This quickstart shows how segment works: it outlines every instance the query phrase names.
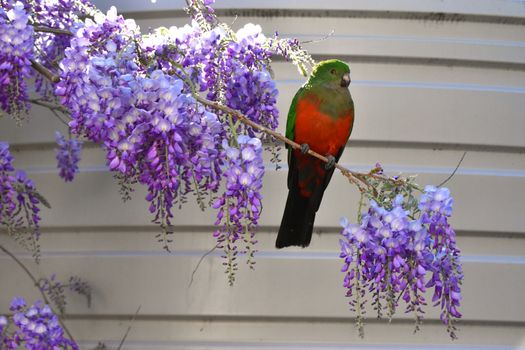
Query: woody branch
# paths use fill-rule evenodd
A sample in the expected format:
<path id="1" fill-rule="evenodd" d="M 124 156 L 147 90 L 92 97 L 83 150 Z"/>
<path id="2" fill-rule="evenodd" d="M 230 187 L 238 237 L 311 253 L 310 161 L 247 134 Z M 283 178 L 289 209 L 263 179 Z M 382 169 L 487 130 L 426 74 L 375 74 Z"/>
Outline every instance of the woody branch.
<path id="1" fill-rule="evenodd" d="M 230 115 L 241 122 L 259 131 L 269 135 L 295 149 L 300 149 L 301 145 L 279 133 L 255 122 L 249 119 L 239 111 L 214 101 L 209 100 L 195 93 L 194 98 L 202 104 Z M 370 190 L 376 195 L 376 190 L 368 179 L 373 179 L 392 183 L 401 186 L 407 182 L 401 178 L 396 179 L 385 176 L 376 172 L 376 169 L 372 169 L 371 171 L 366 173 L 354 171 L 346 168 L 337 163 L 333 166 L 338 169 L 350 182 L 357 186 L 360 192 L 364 193 Z M 53 83 L 59 82 L 61 78 L 40 64 L 37 63 L 32 66 L 37 72 L 41 74 Z M 64 107 L 52 104 L 47 102 L 43 103 L 40 101 L 30 101 L 36 104 L 55 110 L 68 111 Z M 310 149 L 307 154 L 323 162 L 328 163 L 329 159 L 325 156 Z"/>

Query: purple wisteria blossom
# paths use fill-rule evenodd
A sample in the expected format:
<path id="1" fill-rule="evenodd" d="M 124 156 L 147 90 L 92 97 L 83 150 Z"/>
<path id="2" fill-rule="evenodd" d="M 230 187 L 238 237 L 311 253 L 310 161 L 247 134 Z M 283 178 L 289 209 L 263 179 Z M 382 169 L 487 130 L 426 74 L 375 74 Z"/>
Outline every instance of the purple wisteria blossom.
<path id="1" fill-rule="evenodd" d="M 145 38 L 142 45 L 144 51 L 156 56 L 162 66 L 180 71 L 180 75 L 184 75 L 196 81 L 194 88 L 199 91 L 206 92 L 209 99 L 223 103 L 230 107 L 240 111 L 251 120 L 275 130 L 278 125 L 278 110 L 276 106 L 278 92 L 269 72 L 270 59 L 274 53 L 259 25 L 248 24 L 236 32 L 226 30 L 221 26 L 205 31 L 196 20 L 190 25 L 159 30 L 153 35 Z M 244 131 L 251 137 L 255 137 L 255 132 L 249 127 L 239 126 L 239 132 Z"/>
<path id="2" fill-rule="evenodd" d="M 32 251 L 34 256 L 38 259 L 39 253 L 38 239 L 40 235 L 40 214 L 41 196 L 37 193 L 33 182 L 27 176 L 25 172 L 20 170 L 16 171 L 12 165 L 13 158 L 9 150 L 9 145 L 5 142 L 0 142 L 0 226 L 6 227 L 9 235 L 13 236 L 20 243 L 29 250 Z"/>
<path id="3" fill-rule="evenodd" d="M 203 27 L 208 28 L 214 27 L 219 23 L 214 13 L 215 12 L 212 6 L 210 6 L 214 4 L 215 0 L 189 0 L 189 8 L 188 6 L 189 13 L 193 18 L 195 20 L 199 22 Z"/>
<path id="4" fill-rule="evenodd" d="M 214 25 L 213 12 L 208 10 L 209 17 L 180 28 L 161 29 L 142 38 L 134 22 L 124 20 L 113 7 L 106 15 L 96 13 L 94 21 L 87 19 L 84 26 L 75 27 L 75 35 L 61 62 L 61 81 L 57 84 L 55 92 L 71 112 L 70 127 L 74 133 L 104 145 L 110 170 L 118 173 L 121 179 L 138 182 L 148 187 L 147 199 L 155 222 L 160 225 L 165 233 L 171 233 L 174 204 L 185 204 L 187 194 L 194 193 L 200 206 L 204 208 L 204 194 L 217 191 L 223 178 L 224 149 L 221 145 L 225 139 L 242 132 L 252 137 L 257 136 L 251 128 L 232 123 L 226 129 L 221 124 L 232 116 L 217 115 L 195 101 L 194 93 L 205 92 L 208 98 L 239 110 L 252 120 L 273 129 L 277 127 L 278 114 L 276 106 L 277 89 L 267 67 L 272 53 L 260 26 L 249 24 L 236 32 Z M 166 249 L 170 240 L 164 234 L 161 238 Z M 210 6 L 209 0 L 203 6 Z"/>
<path id="5" fill-rule="evenodd" d="M 31 74 L 31 59 L 33 58 L 34 34 L 33 28 L 28 22 L 29 16 L 22 2 L 17 2 L 5 8 L 0 8 L 0 107 L 6 112 L 15 116 L 19 121 L 20 113 L 28 109 L 28 89 L 26 80 Z"/>
<path id="6" fill-rule="evenodd" d="M 261 201 L 262 197 L 260 193 L 264 174 L 264 166 L 262 156 L 262 148 L 260 139 L 244 136 L 238 136 L 236 146 L 229 146 L 225 140 L 223 146 L 226 153 L 227 161 L 225 165 L 226 189 L 222 196 L 217 199 L 213 206 L 218 212 L 215 224 L 222 226 L 213 234 L 217 239 L 219 248 L 224 248 L 228 276 L 232 285 L 234 280 L 234 273 L 237 268 L 236 257 L 238 252 L 248 255 L 248 263 L 252 268 L 254 263 L 252 259 L 255 251 L 253 246 L 256 242 L 255 237 L 255 231 L 262 208 Z M 239 251 L 238 247 L 240 241 L 244 247 Z"/>
<path id="7" fill-rule="evenodd" d="M 434 288 L 432 302 L 441 307 L 441 319 L 452 336 L 455 337 L 452 320 L 462 317 L 458 310 L 460 299 L 460 285 L 463 277 L 459 260 L 459 252 L 455 243 L 455 232 L 447 221 L 452 212 L 453 200 L 448 189 L 427 186 L 420 199 L 419 207 L 421 214 L 419 219 L 409 218 L 409 212 L 403 208 L 404 200 L 400 194 L 394 199 L 391 210 L 382 207 L 372 200 L 368 212 L 362 215 L 360 224 L 350 224 L 347 219 L 340 220 L 343 227 L 340 257 L 345 261 L 341 271 L 345 272 L 344 286 L 347 290 L 346 295 L 352 298 L 350 302 L 351 310 L 358 312 L 358 325 L 361 333 L 365 302 L 365 291 L 369 291 L 373 296 L 372 304 L 380 317 L 385 308 L 390 319 L 393 315 L 401 299 L 407 303 L 406 312 L 414 312 L 417 330 L 424 312 L 422 308 L 426 303 L 424 295 L 427 288 Z"/>
<path id="8" fill-rule="evenodd" d="M 31 306 L 27 305 L 24 299 L 15 296 L 9 310 L 14 314 L 10 317 L 0 316 L 0 348 L 7 350 L 14 350 L 22 347 L 28 350 L 77 350 L 78 346 L 72 341 L 66 337 L 57 317 L 52 311 L 50 307 L 38 301 Z"/>
<path id="9" fill-rule="evenodd" d="M 26 7 L 33 6 L 31 13 L 34 21 L 42 27 L 65 30 L 74 32 L 79 25 L 81 18 L 90 15 L 94 12 L 94 8 L 89 0 L 59 0 L 61 1 L 40 0 L 32 1 L 24 0 Z M 63 57 L 65 49 L 70 46 L 72 36 L 64 33 L 59 33 L 39 32 L 35 40 L 35 44 L 39 49 L 35 56 L 36 60 L 52 72 L 58 73 L 58 63 Z M 35 81 L 35 88 L 38 93 L 45 98 L 53 99 L 53 86 L 42 75 L 37 75 Z"/>
<path id="10" fill-rule="evenodd" d="M 63 74 L 56 90 L 57 95 L 62 96 L 62 102 L 70 109 L 73 120 L 70 125 L 74 133 L 86 136 L 93 141 L 102 143 L 106 150 L 109 169 L 128 179 L 133 179 L 148 187 L 147 199 L 150 203 L 150 210 L 154 215 L 154 221 L 162 227 L 165 234 L 160 237 L 167 250 L 169 241 L 166 235 L 171 231 L 174 204 L 185 202 L 187 193 L 195 193 L 202 202 L 202 194 L 218 189 L 222 177 L 220 141 L 223 137 L 223 128 L 216 115 L 197 103 L 181 79 L 170 75 L 160 69 L 141 69 L 135 41 L 139 41 L 134 23 L 125 20 L 112 8 L 106 16 L 100 14 L 95 17 L 95 21 L 86 21 L 85 27 L 79 29 L 66 52 L 66 57 L 61 63 Z"/>
<path id="11" fill-rule="evenodd" d="M 58 62 L 62 59 L 64 51 L 69 45 L 71 36 L 65 33 L 51 32 L 47 30 L 70 30 L 76 27 L 82 17 L 91 13 L 95 9 L 88 0 L 62 0 L 58 1 L 42 0 L 22 0 L 18 1 L 2 1 L 0 10 L 0 107 L 20 122 L 21 114 L 29 109 L 27 78 L 35 78 L 35 90 L 45 99 L 53 99 L 51 85 L 42 75 L 32 73 L 32 62 L 37 62 L 41 64 L 52 72 L 58 72 Z M 33 24 L 37 24 L 37 28 L 45 28 L 45 31 L 35 30 Z M 34 50 L 35 46 L 39 50 Z"/>
<path id="12" fill-rule="evenodd" d="M 425 191 L 420 200 L 421 222 L 428 227 L 428 231 L 431 237 L 429 244 L 433 253 L 431 266 L 434 268 L 427 269 L 432 273 L 431 280 L 427 283 L 426 287 L 434 287 L 433 301 L 435 306 L 440 306 L 442 311 L 440 315 L 442 322 L 451 328 L 453 319 L 458 318 L 462 316 L 458 309 L 460 302 L 460 287 L 463 277 L 460 261 L 460 252 L 456 245 L 456 235 L 448 220 L 452 213 L 453 198 L 451 197 L 450 192 L 447 188 L 437 188 L 433 186 L 426 186 Z"/>
<path id="13" fill-rule="evenodd" d="M 56 144 L 57 142 L 58 147 L 55 151 L 57 161 L 57 165 L 59 169 L 59 176 L 63 178 L 66 182 L 73 180 L 74 176 L 78 171 L 78 162 L 80 161 L 80 157 L 82 142 L 73 138 L 66 140 L 62 134 L 58 130 L 55 134 Z"/>

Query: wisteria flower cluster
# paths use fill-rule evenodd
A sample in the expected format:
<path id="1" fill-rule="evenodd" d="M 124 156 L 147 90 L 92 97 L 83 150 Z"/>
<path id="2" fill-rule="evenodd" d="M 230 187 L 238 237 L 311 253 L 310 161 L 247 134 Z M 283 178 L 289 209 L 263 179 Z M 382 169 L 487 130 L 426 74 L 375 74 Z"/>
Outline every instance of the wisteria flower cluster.
<path id="1" fill-rule="evenodd" d="M 3 110 L 12 115 L 20 122 L 20 114 L 29 108 L 28 99 L 28 90 L 26 80 L 32 73 L 31 66 L 31 59 L 33 58 L 34 36 L 33 26 L 28 23 L 29 19 L 29 15 L 26 11 L 22 2 L 17 2 L 8 6 L 0 8 L 0 106 Z"/>
<path id="2" fill-rule="evenodd" d="M 42 30 L 37 37 L 35 44 L 38 48 L 35 59 L 48 69 L 55 73 L 59 72 L 59 63 L 63 58 L 65 49 L 70 46 L 71 35 L 67 34 L 67 31 L 74 31 L 79 25 L 81 19 L 94 13 L 95 9 L 89 0 L 39 0 L 32 2 L 25 0 L 32 7 L 33 22 Z M 42 75 L 37 75 L 35 81 L 35 90 L 43 97 L 50 100 L 54 99 L 53 88 Z M 51 29 L 49 32 L 45 29 Z"/>
<path id="3" fill-rule="evenodd" d="M 40 205 L 43 204 L 43 199 L 37 192 L 34 184 L 27 176 L 25 172 L 20 170 L 16 171 L 12 164 L 13 158 L 9 150 L 8 144 L 4 142 L 0 142 L 0 225 L 6 228 L 9 235 L 16 239 L 20 244 L 32 252 L 35 258 L 38 260 L 39 254 L 39 248 L 38 241 L 40 234 Z"/>
<path id="4" fill-rule="evenodd" d="M 278 124 L 278 111 L 276 107 L 277 90 L 274 82 L 269 73 L 270 59 L 274 53 L 260 26 L 249 24 L 235 32 L 225 26 L 219 26 L 208 30 L 194 20 L 191 25 L 187 25 L 183 27 L 160 28 L 152 35 L 147 36 L 143 42 L 142 49 L 149 55 L 150 59 L 154 57 L 163 69 L 171 69 L 184 78 L 187 83 L 200 92 L 207 92 L 207 97 L 211 100 L 223 103 L 229 107 L 239 110 L 248 118 L 274 130 Z M 245 130 L 251 137 L 255 136 L 255 132 L 249 127 Z M 237 126 L 238 132 L 242 126 Z"/>
<path id="5" fill-rule="evenodd" d="M 227 161 L 225 165 L 226 189 L 223 195 L 216 200 L 213 207 L 219 210 L 215 224 L 223 227 L 214 233 L 218 241 L 218 247 L 225 249 L 226 269 L 230 284 L 233 284 L 237 267 L 236 257 L 239 252 L 248 256 L 247 262 L 252 268 L 255 262 L 253 258 L 255 241 L 255 231 L 262 208 L 260 191 L 262 187 L 262 181 L 264 174 L 264 168 L 261 141 L 257 138 L 250 138 L 246 136 L 239 136 L 235 145 L 230 147 L 225 140 L 223 146 L 226 151 Z M 242 243 L 242 250 L 238 249 L 238 242 Z"/>
<path id="6" fill-rule="evenodd" d="M 66 337 L 57 317 L 49 306 L 38 301 L 31 306 L 27 305 L 25 300 L 16 296 L 11 303 L 10 311 L 14 314 L 8 318 L 4 316 L 0 316 L 0 348 L 7 350 L 14 350 L 23 347 L 29 350 L 78 350 L 78 345 Z"/>
<path id="7" fill-rule="evenodd" d="M 160 238 L 167 250 L 170 240 L 167 236 L 172 225 L 173 207 L 176 202 L 183 203 L 188 193 L 195 192 L 201 199 L 204 192 L 217 190 L 221 177 L 221 153 L 219 146 L 224 132 L 217 116 L 198 104 L 190 93 L 186 91 L 182 80 L 159 69 L 152 70 L 147 67 L 141 67 L 138 52 L 136 28 L 133 22 L 124 20 L 113 7 L 106 16 L 98 14 L 93 21 L 86 20 L 86 25 L 78 30 L 65 54 L 66 58 L 61 63 L 62 71 L 61 82 L 57 85 L 56 94 L 62 96 L 62 102 L 70 109 L 73 120 L 70 125 L 74 132 L 86 136 L 93 141 L 102 143 L 106 149 L 109 168 L 125 178 L 136 181 L 147 186 L 151 212 L 155 215 L 154 221 L 160 224 L 165 234 Z"/>
<path id="8" fill-rule="evenodd" d="M 59 172 L 59 176 L 66 181 L 72 181 L 75 175 L 78 171 L 78 162 L 80 161 L 81 153 L 81 148 L 82 142 L 73 138 L 66 140 L 62 134 L 57 131 L 55 135 L 56 142 L 58 147 L 55 151 L 58 164 Z"/>
<path id="9" fill-rule="evenodd" d="M 166 236 L 171 232 L 174 205 L 186 203 L 187 194 L 194 193 L 201 208 L 205 207 L 204 199 L 218 190 L 223 179 L 224 139 L 229 145 L 237 142 L 235 135 L 244 133 L 251 137 L 263 138 L 253 130 L 234 121 L 231 115 L 213 113 L 195 100 L 195 94 L 202 92 L 211 100 L 239 110 L 252 120 L 273 129 L 277 128 L 278 114 L 276 106 L 277 89 L 270 73 L 270 61 L 276 46 L 262 34 L 261 27 L 250 24 L 235 32 L 225 25 L 220 25 L 209 8 L 212 2 L 193 1 L 194 22 L 183 27 L 161 28 L 143 37 L 133 21 L 126 21 L 112 8 L 106 16 L 98 12 L 94 18 L 75 28 L 75 35 L 60 64 L 62 72 L 55 91 L 71 114 L 70 127 L 74 133 L 103 144 L 106 150 L 109 168 L 118 174 L 119 181 L 126 184 L 138 182 L 147 186 L 151 212 L 155 215 L 154 219 L 163 229 L 162 241 L 166 250 L 171 239 Z M 197 8 L 208 13 L 201 16 Z"/>
<path id="10" fill-rule="evenodd" d="M 21 0 L 19 1 L 2 1 L 0 11 L 0 108 L 20 122 L 24 114 L 30 107 L 29 98 L 28 78 L 35 78 L 35 90 L 43 100 L 54 100 L 53 91 L 44 77 L 38 74 L 33 74 L 32 66 L 39 64 L 53 72 L 58 72 L 58 63 L 62 59 L 65 48 L 69 46 L 71 35 L 67 32 L 77 26 L 81 18 L 92 13 L 94 8 L 88 0 L 63 0 L 59 1 L 51 0 Z"/>
<path id="11" fill-rule="evenodd" d="M 425 294 L 427 288 L 433 288 L 432 304 L 441 308 L 441 318 L 452 338 L 456 338 L 454 320 L 461 317 L 458 309 L 460 302 L 460 287 L 463 277 L 459 256 L 460 250 L 456 247 L 455 232 L 447 221 L 452 213 L 453 200 L 448 189 L 427 186 L 419 201 L 419 218 L 414 218 L 411 212 L 403 208 L 405 203 L 403 195 L 397 195 L 390 208 L 384 208 L 371 199 L 369 210 L 361 216 L 360 224 L 350 224 L 346 218 L 341 220 L 343 239 L 340 240 L 341 248 L 340 256 L 344 261 L 343 272 L 345 272 L 344 286 L 347 290 L 346 296 L 351 298 L 350 307 L 357 315 L 357 326 L 362 337 L 367 292 L 371 294 L 372 305 L 380 318 L 386 308 L 388 318 L 393 316 L 401 300 L 407 303 L 406 312 L 414 314 L 417 331 L 424 313 L 423 306 L 427 304 Z"/>

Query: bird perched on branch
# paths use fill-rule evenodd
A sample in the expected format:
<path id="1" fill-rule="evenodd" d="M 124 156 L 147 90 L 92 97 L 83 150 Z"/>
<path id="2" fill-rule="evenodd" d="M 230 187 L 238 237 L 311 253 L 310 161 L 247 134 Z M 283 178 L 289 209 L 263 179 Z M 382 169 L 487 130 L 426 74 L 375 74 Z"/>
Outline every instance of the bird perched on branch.
<path id="1" fill-rule="evenodd" d="M 339 60 L 325 60 L 316 65 L 309 79 L 297 92 L 293 98 L 287 118 L 286 137 L 301 145 L 301 149 L 293 149 L 288 145 L 288 187 L 289 191 L 285 209 L 276 242 L 276 247 L 281 248 L 289 246 L 297 246 L 306 247 L 310 244 L 316 212 L 318 211 L 324 192 L 333 174 L 335 164 L 341 156 L 353 127 L 354 117 L 354 104 L 348 88 L 350 83 L 350 70 L 347 64 Z M 329 158 L 327 164 L 307 154 L 310 149 Z"/>

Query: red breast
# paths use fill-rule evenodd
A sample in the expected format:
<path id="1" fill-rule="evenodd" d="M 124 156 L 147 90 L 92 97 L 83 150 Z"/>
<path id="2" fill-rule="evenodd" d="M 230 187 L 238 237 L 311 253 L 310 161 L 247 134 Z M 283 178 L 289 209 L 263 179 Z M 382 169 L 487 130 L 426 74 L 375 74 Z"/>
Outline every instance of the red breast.
<path id="1" fill-rule="evenodd" d="M 296 121 L 294 133 L 294 141 L 300 144 L 307 143 L 311 149 L 323 155 L 329 154 L 336 156 L 341 147 L 345 146 L 350 134 L 353 122 L 353 110 L 349 110 L 337 118 L 334 118 L 322 112 L 319 107 L 319 102 L 311 99 L 304 98 L 298 101 L 296 112 Z"/>

